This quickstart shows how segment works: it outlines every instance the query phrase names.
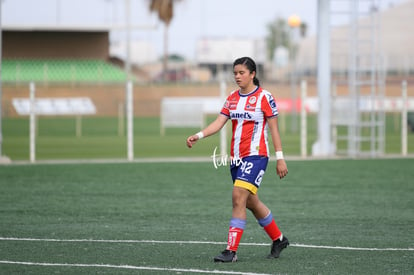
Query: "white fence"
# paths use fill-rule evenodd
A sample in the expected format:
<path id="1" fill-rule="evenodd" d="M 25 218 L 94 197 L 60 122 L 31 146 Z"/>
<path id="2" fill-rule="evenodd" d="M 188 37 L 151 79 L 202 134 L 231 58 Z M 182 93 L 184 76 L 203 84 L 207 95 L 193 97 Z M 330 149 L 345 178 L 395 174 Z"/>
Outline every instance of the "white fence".
<path id="1" fill-rule="evenodd" d="M 76 116 L 77 122 L 77 128 L 81 129 L 81 121 L 80 119 L 82 115 L 92 115 L 97 112 L 96 108 L 92 100 L 89 97 L 35 98 L 35 87 L 31 84 L 31 88 L 30 98 L 16 98 L 12 99 L 12 103 L 17 113 L 21 115 L 30 115 L 30 160 L 35 161 L 35 115 L 71 115 Z M 220 97 L 166 97 L 162 99 L 161 106 L 161 134 L 165 134 L 165 129 L 172 127 L 196 127 L 201 129 L 206 126 L 205 116 L 209 114 L 218 114 L 225 101 L 224 92 Z M 380 108 L 387 112 L 401 113 L 402 128 L 401 135 L 401 139 L 402 155 L 407 154 L 407 124 L 405 123 L 407 119 L 407 112 L 414 112 L 414 97 L 408 97 L 406 94 L 406 86 L 402 86 L 402 97 L 388 97 L 381 100 L 374 100 L 367 97 L 361 97 L 359 100 L 359 108 L 363 111 L 369 111 L 373 108 Z M 307 157 L 307 149 L 306 145 L 307 133 L 306 117 L 307 113 L 315 113 L 319 111 L 319 101 L 317 97 L 306 97 L 306 84 L 304 81 L 302 86 L 303 94 L 301 99 L 295 100 L 289 99 L 277 98 L 277 104 L 280 112 L 300 111 L 301 117 L 301 156 Z M 134 160 L 133 149 L 133 101 L 132 85 L 127 85 L 126 110 L 128 126 L 127 133 L 127 141 L 128 160 Z M 337 97 L 331 101 L 339 108 L 346 110 L 350 103 L 348 99 L 341 97 Z M 225 136 L 226 131 L 221 131 L 220 145 L 221 149 L 221 154 L 224 155 L 227 151 L 225 147 L 227 140 Z M 225 91 L 224 85 L 220 90 Z"/>
<path id="2" fill-rule="evenodd" d="M 160 131 L 161 135 L 165 135 L 165 128 L 174 127 L 191 127 L 204 128 L 205 124 L 205 115 L 212 114 L 218 114 L 223 103 L 219 97 L 164 97 L 161 102 L 161 116 Z"/>
<path id="3" fill-rule="evenodd" d="M 84 97 L 74 97 L 72 98 L 38 98 L 34 99 L 33 112 L 37 115 L 91 115 L 96 114 L 96 108 L 94 104 L 90 98 Z M 19 115 L 30 115 L 31 111 L 31 100 L 28 98 L 13 98 L 12 101 L 13 106 Z"/>
<path id="4" fill-rule="evenodd" d="M 69 98 L 65 97 L 59 98 L 35 98 L 35 85 L 32 81 L 30 84 L 30 98 L 16 98 L 12 99 L 12 103 L 16 111 L 19 115 L 28 115 L 30 118 L 30 138 L 29 136 L 30 144 L 30 161 L 34 162 L 36 158 L 36 143 L 35 139 L 36 127 L 36 116 L 41 115 L 72 115 L 76 116 L 76 133 L 78 137 L 81 132 L 81 115 L 91 115 L 96 114 L 96 108 L 91 99 L 86 97 L 77 97 Z"/>

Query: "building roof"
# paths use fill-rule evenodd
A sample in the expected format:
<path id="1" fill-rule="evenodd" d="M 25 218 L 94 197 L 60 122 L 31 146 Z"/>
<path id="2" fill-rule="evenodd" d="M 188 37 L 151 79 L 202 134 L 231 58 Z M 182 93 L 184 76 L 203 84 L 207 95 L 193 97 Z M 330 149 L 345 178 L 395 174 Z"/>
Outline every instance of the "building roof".
<path id="1" fill-rule="evenodd" d="M 106 32 L 118 30 L 126 30 L 128 26 L 124 25 L 72 25 L 57 25 L 45 24 L 35 25 L 13 24 L 2 24 L 2 31 L 43 31 L 66 32 Z M 130 28 L 131 30 L 140 29 L 138 30 L 149 29 L 154 29 L 158 26 L 154 25 L 131 25 Z"/>
<path id="2" fill-rule="evenodd" d="M 235 58 L 246 56 L 251 56 L 257 63 L 262 64 L 266 61 L 266 47 L 264 39 L 232 38 L 234 37 L 224 37 L 222 38 L 209 38 L 201 39 L 197 42 L 196 51 L 198 63 L 205 64 L 223 64 L 232 63 Z"/>
<path id="3" fill-rule="evenodd" d="M 23 25 L 21 24 L 17 25 L 13 25 L 7 24 L 2 26 L 2 30 L 5 31 L 48 31 L 71 32 L 75 31 L 76 32 L 107 32 L 111 30 L 112 29 L 108 26 L 95 26 L 73 25 Z"/>

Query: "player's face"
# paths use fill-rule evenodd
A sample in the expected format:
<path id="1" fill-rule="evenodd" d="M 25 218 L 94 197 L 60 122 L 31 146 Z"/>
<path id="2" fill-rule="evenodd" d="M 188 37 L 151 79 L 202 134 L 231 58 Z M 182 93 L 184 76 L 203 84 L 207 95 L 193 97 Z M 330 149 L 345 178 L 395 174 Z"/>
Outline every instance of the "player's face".
<path id="1" fill-rule="evenodd" d="M 239 64 L 239 65 L 234 66 L 234 75 L 235 81 L 240 88 L 244 89 L 249 87 L 253 83 L 254 73 L 251 73 L 246 66 L 246 65 Z"/>

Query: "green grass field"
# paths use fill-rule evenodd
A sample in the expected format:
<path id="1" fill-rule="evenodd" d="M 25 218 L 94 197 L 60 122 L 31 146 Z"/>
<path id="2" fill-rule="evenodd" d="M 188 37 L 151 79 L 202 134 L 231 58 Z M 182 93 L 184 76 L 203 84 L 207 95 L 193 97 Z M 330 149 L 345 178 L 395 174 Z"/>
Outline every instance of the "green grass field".
<path id="1" fill-rule="evenodd" d="M 270 162 L 259 195 L 271 209 L 280 227 L 291 243 L 278 260 L 269 260 L 265 258 L 270 248 L 270 241 L 250 213 L 238 253 L 239 262 L 230 264 L 216 264 L 211 259 L 224 248 L 231 211 L 231 182 L 227 167 L 214 168 L 213 162 L 135 163 L 0 165 L 0 274 L 262 274 L 414 274 L 414 171 L 414 159 L 378 159 L 373 160 L 346 160 L 288 161 L 289 175 L 285 180 L 279 180 L 274 171 L 275 162 Z"/>
<path id="2" fill-rule="evenodd" d="M 83 117 L 81 125 L 81 136 L 76 135 L 76 117 L 40 117 L 37 124 L 36 155 L 36 160 L 77 159 L 125 159 L 127 155 L 126 137 L 124 131 L 119 134 L 118 118 L 104 117 Z M 214 148 L 220 146 L 218 135 L 205 139 L 192 150 L 188 150 L 184 147 L 187 136 L 201 130 L 193 128 L 167 128 L 165 137 L 160 135 L 160 123 L 159 118 L 134 118 L 134 156 L 138 158 L 159 157 L 181 157 L 192 156 L 207 157 L 213 154 Z M 27 118 L 4 118 L 3 123 L 3 153 L 13 160 L 29 160 L 29 122 Z M 300 131 L 292 132 L 291 117 L 282 114 L 279 120 L 281 134 L 285 155 L 300 156 Z M 397 115 L 388 115 L 387 120 L 385 150 L 385 154 L 399 154 L 401 150 L 400 122 Z M 317 125 L 315 116 L 310 116 L 308 122 L 308 129 L 307 152 L 311 155 L 311 148 L 317 137 L 316 131 Z M 414 133 L 410 132 L 408 136 L 408 153 L 414 154 Z M 345 149 L 344 145 L 338 144 L 338 149 Z M 216 117 L 208 117 L 207 122 L 211 121 Z M 369 144 L 364 143 L 365 151 Z"/>

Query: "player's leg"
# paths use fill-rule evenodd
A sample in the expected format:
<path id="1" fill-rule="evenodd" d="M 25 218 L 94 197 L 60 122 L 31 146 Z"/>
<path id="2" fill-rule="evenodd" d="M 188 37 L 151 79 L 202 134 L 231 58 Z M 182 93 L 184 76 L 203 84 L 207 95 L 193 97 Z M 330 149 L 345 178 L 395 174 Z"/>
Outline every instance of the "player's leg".
<path id="1" fill-rule="evenodd" d="M 215 257 L 214 261 L 228 262 L 237 260 L 236 252 L 243 234 L 246 223 L 246 209 L 248 201 L 251 195 L 256 195 L 266 168 L 268 160 L 268 157 L 255 156 L 244 158 L 242 162 L 238 162 L 232 164 L 231 171 L 232 178 L 234 183 L 232 196 L 233 206 L 228 235 L 228 244 L 226 250 L 222 252 L 219 256 Z M 259 201 L 252 201 L 251 204 L 254 205 Z M 260 210 L 259 206 L 255 206 L 254 209 Z M 269 212 L 266 206 L 265 213 Z"/>
<path id="2" fill-rule="evenodd" d="M 228 235 L 227 247 L 221 254 L 214 258 L 214 261 L 219 262 L 232 262 L 237 261 L 236 253 L 244 231 L 246 223 L 246 203 L 250 192 L 244 188 L 233 186 L 232 199 L 233 206 L 232 211 L 232 217 L 230 221 Z"/>
<path id="3" fill-rule="evenodd" d="M 284 236 L 278 227 L 273 216 L 271 212 L 265 204 L 261 202 L 257 194 L 250 194 L 246 204 L 247 208 L 251 211 L 258 221 L 259 225 L 263 227 L 265 231 L 272 240 L 273 241 L 271 251 L 267 258 L 278 258 L 282 250 L 289 245 L 288 239 Z"/>
<path id="4" fill-rule="evenodd" d="M 268 208 L 264 203 L 262 203 L 258 197 L 258 195 L 250 194 L 247 201 L 247 207 L 253 214 L 256 218 L 258 222 L 264 229 L 269 236 L 273 241 L 280 238 L 282 234 L 277 225 L 270 210 Z"/>

